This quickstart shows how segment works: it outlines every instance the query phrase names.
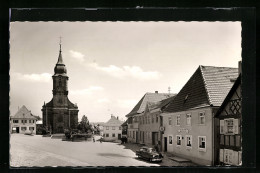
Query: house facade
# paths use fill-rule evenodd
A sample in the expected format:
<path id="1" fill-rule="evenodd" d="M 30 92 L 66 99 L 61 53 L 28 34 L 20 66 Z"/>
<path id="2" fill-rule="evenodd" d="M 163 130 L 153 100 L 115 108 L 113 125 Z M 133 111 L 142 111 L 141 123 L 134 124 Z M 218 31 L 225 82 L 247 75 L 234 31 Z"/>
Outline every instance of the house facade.
<path id="1" fill-rule="evenodd" d="M 128 124 L 128 128 L 127 132 L 128 142 L 133 143 L 142 143 L 140 140 L 140 136 L 142 140 L 143 139 L 146 137 L 149 138 L 150 132 L 148 135 L 148 131 L 145 135 L 144 131 L 140 132 L 139 127 L 140 122 L 144 114 L 145 109 L 147 104 L 147 102 L 154 103 L 170 97 L 174 95 L 173 94 L 165 93 L 158 93 L 158 91 L 155 91 L 155 93 L 146 93 L 132 110 L 129 114 L 126 115 Z"/>
<path id="2" fill-rule="evenodd" d="M 169 104 L 172 99 L 174 99 L 174 96 L 171 97 L 158 102 L 147 102 L 146 107 L 146 108 L 143 115 L 139 118 L 139 143 L 142 143 L 146 145 L 147 146 L 153 146 L 158 145 L 159 149 L 160 150 L 161 150 L 162 132 L 160 128 L 161 126 L 162 128 L 162 120 L 160 115 L 164 107 L 168 104 Z"/>
<path id="3" fill-rule="evenodd" d="M 20 133 L 24 134 L 25 133 L 30 132 L 34 134 L 36 134 L 36 124 L 37 118 L 32 115 L 31 111 L 30 111 L 23 105 L 18 111 L 15 115 L 10 117 L 10 121 L 11 133 Z"/>
<path id="4" fill-rule="evenodd" d="M 220 144 L 219 151 L 219 158 L 218 163 L 222 165 L 236 165 L 234 166 L 242 165 L 242 134 L 241 136 L 242 128 L 242 124 L 241 119 L 242 121 L 242 103 L 241 105 L 242 100 L 241 91 L 241 75 L 240 75 L 233 86 L 223 103 L 220 108 L 216 114 L 216 117 L 219 121 L 220 128 L 219 129 L 219 146 Z"/>
<path id="5" fill-rule="evenodd" d="M 120 140 L 122 136 L 122 126 L 121 126 L 123 122 L 118 119 L 119 118 L 112 115 L 111 116 L 111 117 L 109 121 L 103 124 L 103 139 L 106 141 L 120 141 Z"/>
<path id="6" fill-rule="evenodd" d="M 237 68 L 203 66 L 199 66 L 195 72 L 177 95 L 166 107 L 161 115 L 163 120 L 164 133 L 162 143 L 162 149 L 175 155 L 190 160 L 195 163 L 202 165 L 214 165 L 218 157 L 218 140 L 217 133 L 219 129 L 218 121 L 214 119 L 215 114 L 234 83 L 234 79 L 238 77 L 238 72 Z"/>

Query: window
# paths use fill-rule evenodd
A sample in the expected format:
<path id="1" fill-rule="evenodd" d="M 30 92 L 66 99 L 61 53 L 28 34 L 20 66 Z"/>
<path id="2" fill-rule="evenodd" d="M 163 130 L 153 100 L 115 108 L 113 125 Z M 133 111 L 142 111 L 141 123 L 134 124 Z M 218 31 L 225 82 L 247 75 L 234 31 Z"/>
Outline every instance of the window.
<path id="1" fill-rule="evenodd" d="M 24 120 L 21 120 L 21 123 L 24 123 Z"/>
<path id="2" fill-rule="evenodd" d="M 13 123 L 18 123 L 18 120 L 13 120 Z"/>
<path id="3" fill-rule="evenodd" d="M 204 136 L 199 136 L 198 139 L 199 145 L 199 149 L 206 149 L 206 137 Z"/>
<path id="4" fill-rule="evenodd" d="M 34 120 L 32 120 L 32 123 L 34 123 Z"/>
<path id="5" fill-rule="evenodd" d="M 169 136 L 169 144 L 172 144 L 172 136 Z"/>
<path id="6" fill-rule="evenodd" d="M 109 134 L 107 132 L 106 137 L 109 137 Z"/>
<path id="7" fill-rule="evenodd" d="M 176 120 L 176 125 L 179 126 L 180 124 L 180 115 L 177 115 Z"/>
<path id="8" fill-rule="evenodd" d="M 30 128 L 28 129 L 33 131 L 34 129 L 34 127 L 28 127 Z"/>
<path id="9" fill-rule="evenodd" d="M 135 131 L 133 131 L 133 139 L 135 139 Z"/>
<path id="10" fill-rule="evenodd" d="M 187 114 L 186 117 L 186 125 L 191 125 L 191 114 Z"/>
<path id="11" fill-rule="evenodd" d="M 112 130 L 115 130 L 115 126 L 112 126 Z"/>
<path id="12" fill-rule="evenodd" d="M 114 134 L 113 132 L 112 137 L 115 137 L 115 133 Z"/>
<path id="13" fill-rule="evenodd" d="M 230 118 L 228 119 L 220 120 L 220 134 L 239 134 L 239 119 L 236 119 Z"/>
<path id="14" fill-rule="evenodd" d="M 29 120 L 29 123 L 31 123 L 31 120 Z"/>
<path id="15" fill-rule="evenodd" d="M 172 123 L 172 118 L 170 117 L 168 117 L 169 125 L 173 124 Z"/>
<path id="16" fill-rule="evenodd" d="M 121 126 L 119 126 L 119 130 L 121 130 Z"/>
<path id="17" fill-rule="evenodd" d="M 27 123 L 27 120 L 24 120 L 24 123 Z"/>
<path id="18" fill-rule="evenodd" d="M 205 123 L 205 112 L 200 112 L 199 115 L 199 124 L 204 125 Z"/>
<path id="19" fill-rule="evenodd" d="M 191 147 L 192 145 L 192 136 L 188 135 L 186 137 L 186 145 L 187 147 Z"/>
<path id="20" fill-rule="evenodd" d="M 24 131 L 28 128 L 25 127 L 21 127 L 21 130 Z"/>
<path id="21" fill-rule="evenodd" d="M 181 135 L 177 135 L 176 137 L 177 141 L 177 146 L 180 146 L 181 144 Z"/>
<path id="22" fill-rule="evenodd" d="M 106 130 L 109 130 L 109 126 L 106 126 Z"/>
<path id="23" fill-rule="evenodd" d="M 158 123 L 159 116 L 157 114 L 156 117 L 156 123 Z"/>

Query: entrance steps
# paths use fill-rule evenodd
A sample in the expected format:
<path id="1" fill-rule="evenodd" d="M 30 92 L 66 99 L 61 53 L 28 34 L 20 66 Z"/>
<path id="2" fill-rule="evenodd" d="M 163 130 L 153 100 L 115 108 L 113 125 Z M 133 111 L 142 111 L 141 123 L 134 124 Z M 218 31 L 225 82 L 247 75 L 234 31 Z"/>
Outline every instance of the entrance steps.
<path id="1" fill-rule="evenodd" d="M 51 139 L 61 139 L 66 136 L 64 135 L 66 134 L 52 134 Z"/>

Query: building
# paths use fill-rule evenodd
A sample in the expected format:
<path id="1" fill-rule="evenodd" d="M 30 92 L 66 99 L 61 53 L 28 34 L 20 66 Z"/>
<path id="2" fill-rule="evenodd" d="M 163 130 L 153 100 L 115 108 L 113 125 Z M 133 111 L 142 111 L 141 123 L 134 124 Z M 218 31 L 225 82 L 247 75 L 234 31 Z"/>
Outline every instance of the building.
<path id="1" fill-rule="evenodd" d="M 91 124 L 93 128 L 94 126 L 95 132 L 94 133 L 99 135 L 102 136 L 103 136 L 103 126 L 104 122 L 92 122 Z"/>
<path id="2" fill-rule="evenodd" d="M 128 142 L 137 143 L 139 143 L 140 132 L 139 131 L 139 122 L 144 113 L 146 106 L 147 102 L 154 103 L 170 97 L 174 95 L 173 94 L 165 93 L 158 93 L 158 91 L 155 91 L 155 93 L 146 93 L 137 104 L 131 111 L 131 112 L 126 115 L 128 124 L 127 137 L 128 135 Z"/>
<path id="3" fill-rule="evenodd" d="M 32 132 L 30 133 L 36 134 L 36 124 L 37 118 L 32 115 L 31 111 L 30 111 L 23 105 L 18 111 L 15 115 L 10 117 L 10 121 L 11 133 L 21 133 L 23 134 L 27 132 Z"/>
<path id="4" fill-rule="evenodd" d="M 77 127 L 78 121 L 78 113 L 79 111 L 77 105 L 70 102 L 68 98 L 68 81 L 69 77 L 67 75 L 67 70 L 62 58 L 61 44 L 60 43 L 60 48 L 58 60 L 56 65 L 54 69 L 55 74 L 52 76 L 53 82 L 53 91 L 52 89 L 53 96 L 52 100 L 46 104 L 42 105 L 42 109 L 43 125 L 49 130 L 53 133 L 63 133 L 65 128 L 66 129 L 74 129 Z"/>
<path id="5" fill-rule="evenodd" d="M 140 138 L 139 142 L 144 144 L 147 146 L 153 146 L 158 144 L 159 150 L 161 150 L 162 132 L 159 127 L 163 127 L 162 122 L 162 117 L 160 116 L 163 109 L 173 100 L 175 96 L 173 96 L 158 102 L 147 102 L 145 110 L 143 115 L 141 117 L 140 115 L 139 128 L 139 136 L 140 134 L 139 140 Z"/>
<path id="6" fill-rule="evenodd" d="M 107 122 L 103 124 L 103 137 L 104 141 L 117 141 L 121 139 L 122 135 L 122 128 L 121 126 L 123 122 L 118 119 L 119 118 L 112 115 L 111 116 L 111 117 Z"/>
<path id="7" fill-rule="evenodd" d="M 241 127 L 242 121 L 242 106 L 241 101 L 242 103 L 241 86 L 241 72 L 240 74 L 227 96 L 219 109 L 216 114 L 216 118 L 218 118 L 220 122 L 219 135 L 218 134 L 219 139 L 219 143 L 220 147 L 219 152 L 219 160 L 218 164 L 232 165 L 239 166 L 237 165 L 242 165 L 242 134 L 241 136 L 242 129 L 242 125 Z"/>
<path id="8" fill-rule="evenodd" d="M 127 131 L 128 125 L 126 120 L 121 126 L 122 128 L 122 135 L 126 135 L 127 137 Z"/>
<path id="9" fill-rule="evenodd" d="M 215 114 L 233 85 L 238 75 L 238 70 L 236 68 L 205 66 L 199 66 L 199 67 L 180 91 L 164 110 L 162 114 L 163 120 L 163 125 L 165 129 L 162 142 L 163 150 L 171 153 L 177 156 L 188 159 L 195 163 L 202 165 L 214 165 L 218 157 L 218 140 L 217 136 L 218 128 L 218 122 L 214 118 Z"/>

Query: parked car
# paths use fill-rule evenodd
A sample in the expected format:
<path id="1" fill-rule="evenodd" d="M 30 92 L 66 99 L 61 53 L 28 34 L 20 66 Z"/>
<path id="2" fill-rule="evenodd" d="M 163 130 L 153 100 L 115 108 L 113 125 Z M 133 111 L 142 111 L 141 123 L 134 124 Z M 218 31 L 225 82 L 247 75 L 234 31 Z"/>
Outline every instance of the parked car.
<path id="1" fill-rule="evenodd" d="M 138 158 L 142 158 L 150 161 L 151 162 L 155 161 L 160 162 L 162 161 L 163 155 L 155 150 L 154 148 L 145 147 L 141 147 L 139 151 L 136 151 L 136 154 Z"/>

